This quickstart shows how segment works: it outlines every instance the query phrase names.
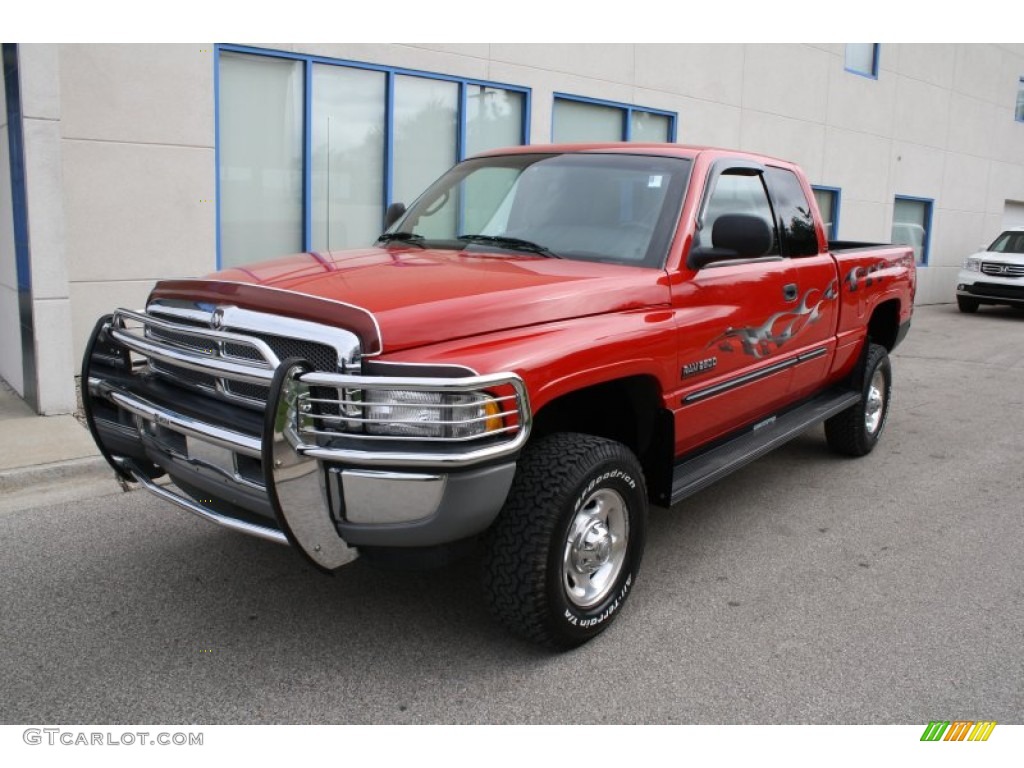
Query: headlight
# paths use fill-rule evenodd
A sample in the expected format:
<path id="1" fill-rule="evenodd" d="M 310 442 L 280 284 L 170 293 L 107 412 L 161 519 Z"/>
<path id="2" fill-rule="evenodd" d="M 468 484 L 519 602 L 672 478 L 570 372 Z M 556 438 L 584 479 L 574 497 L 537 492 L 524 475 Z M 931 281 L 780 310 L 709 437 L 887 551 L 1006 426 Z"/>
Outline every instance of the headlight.
<path id="1" fill-rule="evenodd" d="M 963 264 L 963 268 L 969 271 L 980 272 L 981 268 L 981 264 L 982 260 L 978 258 L 970 257 L 965 260 Z"/>
<path id="2" fill-rule="evenodd" d="M 382 390 L 365 390 L 363 401 L 366 433 L 370 435 L 416 438 L 469 438 L 502 428 L 497 401 L 483 393 L 452 394 L 426 391 Z"/>

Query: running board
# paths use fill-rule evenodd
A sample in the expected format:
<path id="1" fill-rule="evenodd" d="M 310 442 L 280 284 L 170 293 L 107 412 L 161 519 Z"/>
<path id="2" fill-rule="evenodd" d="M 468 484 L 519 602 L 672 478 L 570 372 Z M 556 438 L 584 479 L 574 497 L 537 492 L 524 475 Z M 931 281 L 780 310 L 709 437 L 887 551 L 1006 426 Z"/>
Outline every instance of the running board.
<path id="1" fill-rule="evenodd" d="M 763 421 L 747 432 L 709 451 L 679 463 L 674 467 L 671 500 L 673 505 L 795 438 L 808 429 L 860 402 L 861 393 L 849 390 L 832 390 L 816 397 L 795 409 Z"/>

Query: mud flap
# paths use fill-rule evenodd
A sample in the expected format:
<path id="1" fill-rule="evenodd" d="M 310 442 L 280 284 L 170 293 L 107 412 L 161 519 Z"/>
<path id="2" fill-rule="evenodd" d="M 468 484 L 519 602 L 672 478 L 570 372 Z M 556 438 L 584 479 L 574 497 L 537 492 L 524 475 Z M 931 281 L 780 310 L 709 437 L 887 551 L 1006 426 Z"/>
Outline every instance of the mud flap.
<path id="1" fill-rule="evenodd" d="M 261 455 L 265 483 L 270 502 L 280 526 L 291 544 L 306 556 L 314 566 L 329 573 L 357 558 L 358 552 L 341 538 L 331 518 L 323 489 L 322 472 L 318 461 L 302 454 L 301 441 L 295 431 L 298 394 L 309 389 L 300 380 L 301 375 L 311 370 L 310 364 L 297 358 L 289 358 L 280 364 L 271 383 L 264 423 Z"/>

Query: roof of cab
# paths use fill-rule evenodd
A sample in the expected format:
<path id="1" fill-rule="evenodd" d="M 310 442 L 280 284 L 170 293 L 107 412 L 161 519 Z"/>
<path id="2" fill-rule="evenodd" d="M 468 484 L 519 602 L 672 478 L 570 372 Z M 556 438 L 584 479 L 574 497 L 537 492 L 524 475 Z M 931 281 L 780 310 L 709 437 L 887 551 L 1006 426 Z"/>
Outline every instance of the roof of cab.
<path id="1" fill-rule="evenodd" d="M 603 142 L 599 143 L 576 143 L 523 145 L 490 150 L 478 153 L 472 157 L 481 157 L 517 154 L 603 153 L 639 154 L 646 155 L 654 154 L 693 159 L 700 155 L 741 157 L 764 163 L 778 163 L 790 166 L 794 165 L 792 161 L 751 152 L 733 149 L 708 146 L 665 143 Z"/>

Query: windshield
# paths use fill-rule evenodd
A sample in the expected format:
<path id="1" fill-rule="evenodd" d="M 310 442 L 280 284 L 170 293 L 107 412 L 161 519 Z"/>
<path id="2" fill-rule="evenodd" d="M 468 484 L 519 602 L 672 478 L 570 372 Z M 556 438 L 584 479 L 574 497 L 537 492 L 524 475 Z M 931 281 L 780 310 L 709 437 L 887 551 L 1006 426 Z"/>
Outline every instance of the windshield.
<path id="1" fill-rule="evenodd" d="M 579 153 L 559 155 L 524 154 L 472 159 L 455 166 L 425 192 L 381 239 L 416 243 L 435 248 L 470 249 L 477 251 L 525 251 L 546 256 L 662 268 L 677 223 L 691 165 L 688 159 L 655 156 Z"/>
<path id="2" fill-rule="evenodd" d="M 1006 231 L 989 246 L 988 251 L 993 252 L 1020 254 L 1024 254 L 1024 231 Z"/>

